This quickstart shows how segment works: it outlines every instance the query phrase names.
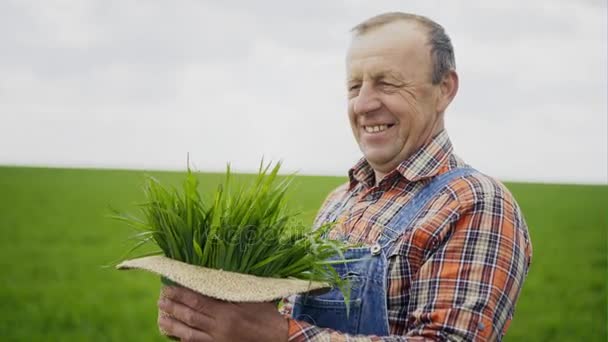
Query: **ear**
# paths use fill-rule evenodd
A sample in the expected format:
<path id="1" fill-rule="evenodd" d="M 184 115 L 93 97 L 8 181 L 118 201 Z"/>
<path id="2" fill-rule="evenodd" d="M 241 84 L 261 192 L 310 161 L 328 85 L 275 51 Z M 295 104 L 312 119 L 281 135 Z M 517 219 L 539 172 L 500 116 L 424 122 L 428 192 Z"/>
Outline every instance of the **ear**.
<path id="1" fill-rule="evenodd" d="M 443 113 L 456 95 L 458 90 L 459 84 L 459 80 L 458 75 L 455 70 L 452 69 L 444 76 L 439 85 L 439 96 L 436 109 L 437 113 Z"/>

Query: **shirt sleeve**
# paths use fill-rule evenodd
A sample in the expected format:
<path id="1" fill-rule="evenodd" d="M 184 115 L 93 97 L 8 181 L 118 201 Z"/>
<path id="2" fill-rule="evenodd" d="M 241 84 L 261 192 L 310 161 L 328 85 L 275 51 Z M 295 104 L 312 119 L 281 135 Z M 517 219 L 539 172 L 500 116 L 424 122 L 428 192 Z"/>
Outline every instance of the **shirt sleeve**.
<path id="1" fill-rule="evenodd" d="M 434 341 L 431 339 L 427 339 L 423 337 L 391 336 L 386 336 L 382 337 L 378 336 L 351 335 L 338 332 L 330 329 L 317 327 L 308 323 L 288 318 L 289 326 L 288 342 L 369 342 L 384 341 L 388 342 L 407 341 Z"/>
<path id="2" fill-rule="evenodd" d="M 330 192 L 326 197 L 315 218 L 313 222 L 313 229 L 316 229 L 322 225 L 326 223 L 326 219 L 330 214 L 334 213 L 341 204 L 341 200 L 348 190 L 348 182 L 339 186 Z"/>
<path id="3" fill-rule="evenodd" d="M 502 336 L 503 330 L 510 320 L 515 304 L 528 270 L 532 251 L 526 227 L 518 207 L 510 196 L 485 195 L 460 208 L 458 217 L 450 223 L 444 238 L 436 241 L 426 260 L 412 279 L 407 289 L 409 297 L 407 322 L 402 323 L 406 328 L 402 335 L 380 336 L 353 336 L 289 319 L 289 341 L 305 342 L 330 341 L 477 341 L 496 340 Z"/>

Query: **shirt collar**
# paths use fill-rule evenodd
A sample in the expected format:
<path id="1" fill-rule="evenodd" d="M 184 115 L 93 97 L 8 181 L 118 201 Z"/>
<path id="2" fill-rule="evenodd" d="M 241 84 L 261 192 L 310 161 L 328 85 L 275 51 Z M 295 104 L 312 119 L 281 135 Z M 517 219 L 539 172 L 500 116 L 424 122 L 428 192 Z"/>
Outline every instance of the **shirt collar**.
<path id="1" fill-rule="evenodd" d="M 349 178 L 350 182 L 349 189 L 350 190 L 359 183 L 363 183 L 367 187 L 372 187 L 375 182 L 375 175 L 373 170 L 365 158 L 363 156 L 349 171 Z"/>
<path id="2" fill-rule="evenodd" d="M 407 180 L 413 182 L 432 177 L 438 174 L 444 164 L 452 153 L 453 147 L 446 130 L 443 130 L 433 138 L 430 142 L 423 146 L 407 159 L 398 165 L 396 169 L 390 173 L 398 173 Z M 373 187 L 376 179 L 373 170 L 365 158 L 361 158 L 349 171 L 350 188 L 352 189 L 357 183 L 362 183 L 367 187 Z"/>

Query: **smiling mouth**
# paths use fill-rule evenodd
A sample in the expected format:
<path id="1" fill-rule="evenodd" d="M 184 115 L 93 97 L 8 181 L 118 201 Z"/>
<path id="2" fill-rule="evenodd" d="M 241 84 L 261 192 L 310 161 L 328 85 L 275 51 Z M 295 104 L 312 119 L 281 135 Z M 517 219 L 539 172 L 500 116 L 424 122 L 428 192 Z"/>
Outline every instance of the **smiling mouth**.
<path id="1" fill-rule="evenodd" d="M 379 125 L 373 125 L 363 126 L 363 129 L 368 133 L 379 133 L 385 131 L 390 128 L 394 126 L 394 124 L 383 124 Z"/>

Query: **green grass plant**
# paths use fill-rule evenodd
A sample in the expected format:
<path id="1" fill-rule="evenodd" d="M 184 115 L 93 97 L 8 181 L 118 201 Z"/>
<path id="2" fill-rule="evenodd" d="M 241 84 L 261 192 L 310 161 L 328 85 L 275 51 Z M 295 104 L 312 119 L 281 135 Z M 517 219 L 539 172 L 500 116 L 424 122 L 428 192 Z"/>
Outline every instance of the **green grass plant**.
<path id="1" fill-rule="evenodd" d="M 294 278 L 325 282 L 338 287 L 344 292 L 345 299 L 349 297 L 347 282 L 338 275 L 331 264 L 345 261 L 342 252 L 351 246 L 341 241 L 325 239 L 323 235 L 331 227 L 327 224 L 313 231 L 311 227 L 297 223 L 295 211 L 289 209 L 286 194 L 294 176 L 277 179 L 281 164 L 266 164 L 262 162 L 253 181 L 245 185 L 233 185 L 229 164 L 227 167 L 224 182 L 219 184 L 215 192 L 206 198 L 199 191 L 199 180 L 189 167 L 182 183 L 181 191 L 167 187 L 150 175 L 144 185 L 145 201 L 139 205 L 143 218 L 117 212 L 112 217 L 125 222 L 137 230 L 135 237 L 138 241 L 132 251 L 148 243 L 156 244 L 160 250 L 145 255 L 162 253 L 172 259 L 199 266 L 274 278 Z"/>
<path id="2" fill-rule="evenodd" d="M 119 272 L 102 267 L 126 252 L 134 242 L 127 239 L 133 233 L 120 222 L 106 218 L 108 202 L 123 212 L 132 209 L 134 203 L 145 202 L 142 171 L 6 167 L 0 167 L 0 284 L 0 341 L 167 341 L 157 330 L 157 298 L 161 284 L 151 280 L 151 275 L 144 272 Z M 607 341 L 608 209 L 608 186 L 523 183 L 507 183 L 521 207 L 529 227 L 533 245 L 533 259 L 531 268 L 515 310 L 514 319 L 503 341 L 507 342 L 532 341 Z M 347 181 L 347 177 L 333 177 L 296 175 L 287 194 L 291 208 L 300 213 L 297 220 L 303 225 L 311 225 L 320 205 L 331 190 Z M 225 178 L 225 173 L 198 173 L 200 193 L 211 194 Z M 184 172 L 146 171 L 164 184 L 179 188 L 184 178 Z M 233 184 L 254 182 L 256 175 L 232 173 Z M 139 253 L 151 251 L 154 245 L 142 246 Z"/>

